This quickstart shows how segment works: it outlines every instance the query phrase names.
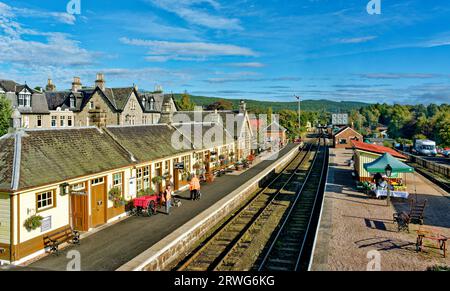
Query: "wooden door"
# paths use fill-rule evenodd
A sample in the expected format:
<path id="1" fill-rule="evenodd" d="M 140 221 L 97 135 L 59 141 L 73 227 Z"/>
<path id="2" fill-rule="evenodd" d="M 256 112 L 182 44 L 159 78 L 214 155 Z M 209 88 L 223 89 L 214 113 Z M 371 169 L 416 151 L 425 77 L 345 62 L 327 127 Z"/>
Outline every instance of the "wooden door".
<path id="1" fill-rule="evenodd" d="M 174 191 L 178 191 L 179 189 L 179 170 L 175 168 L 175 164 L 179 163 L 178 162 L 178 159 L 174 159 L 173 162 L 173 179 L 174 187 Z"/>
<path id="2" fill-rule="evenodd" d="M 88 198 L 87 200 L 87 195 L 72 195 L 71 198 L 71 202 L 72 222 L 72 226 L 74 230 L 83 231 L 87 231 L 88 229 L 87 216 L 88 209 L 87 204 Z"/>
<path id="3" fill-rule="evenodd" d="M 94 228 L 105 223 L 106 223 L 106 214 L 105 216 L 107 204 L 106 197 L 106 183 L 105 178 L 99 178 L 91 181 L 91 218 L 92 216 L 91 226 Z"/>

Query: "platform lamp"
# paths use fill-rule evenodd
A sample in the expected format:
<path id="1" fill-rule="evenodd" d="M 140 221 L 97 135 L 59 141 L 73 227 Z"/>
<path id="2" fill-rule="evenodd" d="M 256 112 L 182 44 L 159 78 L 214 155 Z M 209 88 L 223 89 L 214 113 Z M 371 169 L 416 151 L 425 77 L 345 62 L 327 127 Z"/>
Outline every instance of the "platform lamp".
<path id="1" fill-rule="evenodd" d="M 385 173 L 388 179 L 387 180 L 387 185 L 388 183 L 387 190 L 387 204 L 389 207 L 390 203 L 390 185 L 390 179 L 392 175 L 392 172 L 393 170 L 389 163 L 385 168 Z"/>

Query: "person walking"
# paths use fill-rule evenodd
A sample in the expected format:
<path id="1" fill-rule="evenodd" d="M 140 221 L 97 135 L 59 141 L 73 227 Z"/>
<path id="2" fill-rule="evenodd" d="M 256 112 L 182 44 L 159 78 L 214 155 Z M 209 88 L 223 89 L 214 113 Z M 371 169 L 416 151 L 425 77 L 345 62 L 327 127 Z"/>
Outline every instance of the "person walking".
<path id="1" fill-rule="evenodd" d="M 163 202 L 165 202 L 166 214 L 169 215 L 170 215 L 170 209 L 172 206 L 172 199 L 173 193 L 172 189 L 170 185 L 167 185 L 165 190 L 162 196 Z"/>
<path id="2" fill-rule="evenodd" d="M 190 199 L 193 200 L 199 200 L 200 182 L 196 174 L 193 174 L 193 175 L 190 182 Z"/>

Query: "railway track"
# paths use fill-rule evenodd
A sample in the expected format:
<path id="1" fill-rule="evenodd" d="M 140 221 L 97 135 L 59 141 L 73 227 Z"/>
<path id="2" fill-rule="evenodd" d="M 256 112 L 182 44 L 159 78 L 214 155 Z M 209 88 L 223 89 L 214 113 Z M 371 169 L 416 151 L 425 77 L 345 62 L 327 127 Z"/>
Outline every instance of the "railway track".
<path id="1" fill-rule="evenodd" d="M 217 267 L 222 265 L 229 253 L 235 249 L 237 245 L 241 245 L 242 237 L 256 224 L 254 223 L 262 218 L 270 216 L 270 207 L 280 194 L 281 196 L 283 190 L 293 186 L 292 182 L 299 177 L 298 171 L 302 165 L 309 162 L 309 158 L 311 154 L 316 148 L 313 144 L 309 144 L 299 152 L 295 158 L 286 166 L 268 186 L 261 190 L 248 202 L 220 227 L 175 269 L 179 271 L 208 271 L 217 270 Z"/>
<path id="2" fill-rule="evenodd" d="M 317 153 L 310 171 L 297 197 L 284 219 L 283 223 L 275 233 L 271 243 L 262 255 L 257 269 L 260 271 L 297 271 L 306 270 L 311 255 L 308 251 L 308 243 L 313 239 L 311 236 L 314 232 L 314 228 L 317 218 L 319 201 L 322 197 L 321 194 L 326 177 L 328 162 L 328 147 L 322 146 Z"/>

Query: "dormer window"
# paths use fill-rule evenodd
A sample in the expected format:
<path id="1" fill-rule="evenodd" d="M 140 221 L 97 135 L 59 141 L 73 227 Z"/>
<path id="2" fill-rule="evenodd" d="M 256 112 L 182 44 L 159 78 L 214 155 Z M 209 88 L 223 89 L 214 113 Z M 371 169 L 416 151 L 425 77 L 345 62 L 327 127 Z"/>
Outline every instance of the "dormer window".
<path id="1" fill-rule="evenodd" d="M 143 96 L 142 103 L 143 107 L 145 108 L 146 107 L 146 103 L 147 99 L 144 97 Z"/>
<path id="2" fill-rule="evenodd" d="M 150 110 L 153 111 L 155 110 L 155 101 L 152 99 L 151 98 L 150 105 Z"/>
<path id="3" fill-rule="evenodd" d="M 18 103 L 19 107 L 31 107 L 31 93 L 25 90 L 19 93 Z"/>
<path id="4" fill-rule="evenodd" d="M 76 101 L 75 97 L 70 97 L 70 108 L 75 108 L 76 106 Z"/>

